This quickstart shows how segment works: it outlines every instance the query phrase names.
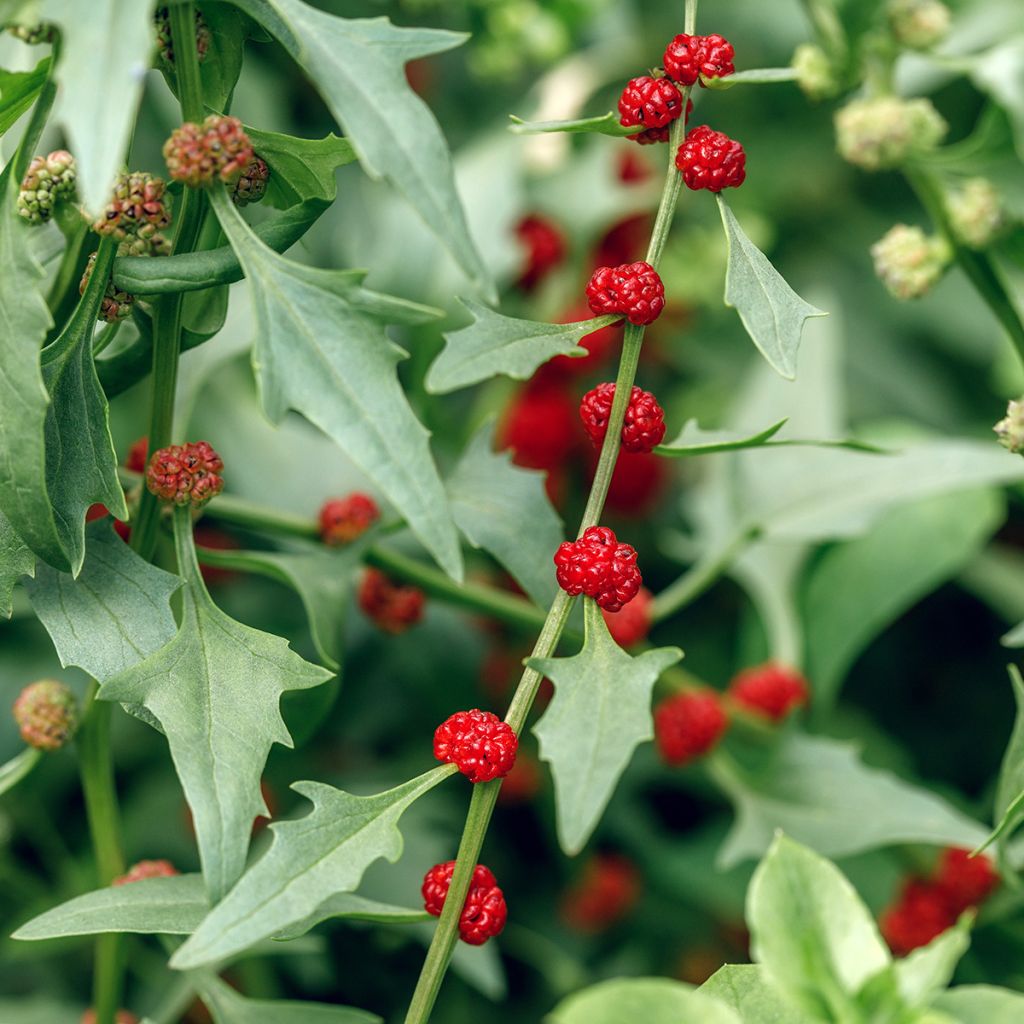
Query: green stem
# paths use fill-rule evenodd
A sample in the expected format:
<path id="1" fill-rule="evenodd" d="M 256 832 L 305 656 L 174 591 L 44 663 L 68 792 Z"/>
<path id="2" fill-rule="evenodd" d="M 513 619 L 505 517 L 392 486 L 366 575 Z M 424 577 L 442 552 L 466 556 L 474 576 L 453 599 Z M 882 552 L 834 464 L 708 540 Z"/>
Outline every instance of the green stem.
<path id="1" fill-rule="evenodd" d="M 179 101 L 185 121 L 199 123 L 204 119 L 205 109 L 200 71 L 196 47 L 196 15 L 193 4 L 184 2 L 170 7 L 169 13 Z"/>
<path id="2" fill-rule="evenodd" d="M 498 779 L 474 786 L 449 890 L 406 1016 L 406 1024 L 427 1024 L 458 938 L 458 924 L 502 781 Z M 644 327 L 631 324 L 625 329 L 615 394 L 597 468 L 578 534 L 600 520 L 620 446 L 622 427 L 643 341 Z M 683 117 L 674 123 L 670 137 L 668 169 L 646 259 L 655 269 L 660 261 L 672 221 L 679 190 L 679 176 L 674 165 L 674 155 L 684 131 Z M 532 653 L 533 658 L 549 658 L 556 649 L 575 599 L 560 590 L 546 617 Z M 534 669 L 525 669 L 508 709 L 506 720 L 518 734 L 523 729 L 542 677 Z M 692 33 L 695 26 L 697 0 L 685 0 L 685 31 Z M 684 110 L 690 91 L 686 90 L 683 97 Z"/>
<path id="3" fill-rule="evenodd" d="M 57 93 L 57 87 L 54 77 L 54 71 L 59 60 L 59 41 L 53 45 L 48 76 L 40 92 L 25 131 L 12 158 L 9 163 L 10 173 L 15 180 L 14 190 L 16 194 L 18 184 L 23 178 L 44 130 Z"/>
<path id="4" fill-rule="evenodd" d="M 124 873 L 125 865 L 120 843 L 120 824 L 110 740 L 110 718 L 113 705 L 96 699 L 97 685 L 93 683 L 90 690 L 86 714 L 77 738 L 81 779 L 99 884 L 107 885 L 117 876 Z M 120 1002 L 122 983 L 122 944 L 120 935 L 108 934 L 97 937 L 95 949 L 93 998 L 98 1024 L 113 1024 Z"/>
<path id="5" fill-rule="evenodd" d="M 65 248 L 47 300 L 55 324 L 62 324 L 69 319 L 79 298 L 79 286 L 85 264 L 85 255 L 89 232 L 88 226 L 76 210 L 73 214 L 74 220 L 68 224 L 66 229 L 61 225 L 65 238 Z"/>

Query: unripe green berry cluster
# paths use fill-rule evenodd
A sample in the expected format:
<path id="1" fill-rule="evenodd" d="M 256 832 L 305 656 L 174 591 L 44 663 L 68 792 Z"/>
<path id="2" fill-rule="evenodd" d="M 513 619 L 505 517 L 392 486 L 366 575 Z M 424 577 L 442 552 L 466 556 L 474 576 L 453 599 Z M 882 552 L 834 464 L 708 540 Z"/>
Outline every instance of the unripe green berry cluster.
<path id="1" fill-rule="evenodd" d="M 130 316 L 135 299 L 133 295 L 117 288 L 112 280 L 108 280 L 105 290 L 100 309 L 97 316 L 98 320 L 110 323 L 121 321 Z M 89 257 L 81 280 L 79 291 L 83 295 L 94 271 L 97 254 L 93 252 Z"/>
<path id="2" fill-rule="evenodd" d="M 13 714 L 23 740 L 30 746 L 43 751 L 54 751 L 65 745 L 73 736 L 79 721 L 78 704 L 72 691 L 64 684 L 55 680 L 42 680 L 24 687 L 14 704 Z"/>
<path id="3" fill-rule="evenodd" d="M 75 193 L 76 170 L 75 160 L 70 153 L 64 150 L 57 150 L 45 156 L 37 156 L 33 158 L 21 183 L 17 201 L 18 214 L 32 224 L 42 224 L 50 219 L 58 203 L 71 199 Z"/>
<path id="4" fill-rule="evenodd" d="M 838 152 L 849 162 L 870 171 L 901 166 L 913 154 L 934 149 L 945 135 L 948 125 L 928 99 L 921 98 L 909 100 L 894 96 L 854 100 L 838 111 L 835 116 Z"/>
<path id="5" fill-rule="evenodd" d="M 1000 444 L 1010 452 L 1019 454 L 1024 453 L 1024 397 L 1018 400 L 1009 402 L 1006 416 L 993 427 Z"/>
<path id="6" fill-rule="evenodd" d="M 157 58 L 160 65 L 172 70 L 175 63 L 169 8 L 165 6 L 157 9 L 154 14 L 154 21 L 156 29 Z M 211 32 L 201 12 L 197 10 L 195 14 L 195 38 L 197 59 L 201 63 L 206 59 L 212 40 Z"/>
<path id="7" fill-rule="evenodd" d="M 928 236 L 919 227 L 897 224 L 870 248 L 877 274 L 889 292 L 896 298 L 903 300 L 918 298 L 927 293 L 943 274 L 951 258 L 950 247 L 945 240 L 937 236 Z"/>
<path id="8" fill-rule="evenodd" d="M 6 26 L 7 31 L 13 36 L 30 45 L 47 44 L 53 42 L 56 34 L 55 27 L 51 24 L 42 22 L 29 25 L 14 24 Z"/>
<path id="9" fill-rule="evenodd" d="M 951 13 L 948 7 L 939 0 L 889 0 L 888 13 L 889 24 L 895 38 L 901 45 L 913 49 L 924 50 L 932 48 L 945 38 L 950 28 Z"/>
<path id="10" fill-rule="evenodd" d="M 112 237 L 123 243 L 119 248 L 122 255 L 166 255 L 170 249 L 170 241 L 159 232 L 171 224 L 171 214 L 165 199 L 165 181 L 143 171 L 120 174 L 115 186 L 112 197 L 104 212 L 93 225 L 93 230 L 102 235 Z"/>
<path id="11" fill-rule="evenodd" d="M 997 190 L 991 182 L 984 178 L 970 178 L 961 186 L 951 191 L 947 198 L 946 207 L 953 233 L 959 242 L 972 249 L 984 249 L 1001 233 L 1007 223 L 1007 214 Z"/>
<path id="12" fill-rule="evenodd" d="M 243 207 L 249 204 L 261 201 L 265 195 L 270 175 L 270 170 L 266 162 L 259 155 L 254 155 L 241 174 L 231 190 L 231 197 L 236 206 Z"/>

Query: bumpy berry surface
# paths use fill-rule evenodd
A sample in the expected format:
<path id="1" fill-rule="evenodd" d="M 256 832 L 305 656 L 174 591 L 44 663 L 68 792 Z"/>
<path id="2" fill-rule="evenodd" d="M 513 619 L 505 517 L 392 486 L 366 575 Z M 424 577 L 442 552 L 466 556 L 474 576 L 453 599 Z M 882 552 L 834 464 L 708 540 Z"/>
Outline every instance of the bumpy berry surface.
<path id="1" fill-rule="evenodd" d="M 494 874 L 483 865 L 476 865 L 459 923 L 460 939 L 472 945 L 480 945 L 501 932 L 504 927 L 507 916 L 507 909 L 502 891 L 497 885 Z M 421 890 L 426 911 L 434 916 L 440 916 L 448 893 L 455 866 L 455 860 L 436 865 L 426 873 Z"/>
<path id="2" fill-rule="evenodd" d="M 576 414 L 573 400 L 559 383 L 531 382 L 513 400 L 506 412 L 499 431 L 501 446 L 513 449 L 515 464 L 529 468 L 555 470 L 563 465 L 577 444 Z"/>
<path id="3" fill-rule="evenodd" d="M 640 145 L 648 145 L 667 142 L 670 136 L 671 124 L 661 127 L 647 128 L 640 132 L 626 137 Z M 688 123 L 693 107 L 693 101 L 688 99 L 685 114 L 685 123 Z M 624 177 L 623 180 L 632 180 Z"/>
<path id="4" fill-rule="evenodd" d="M 67 151 L 59 150 L 44 156 L 37 156 L 32 159 L 21 183 L 16 205 L 19 216 L 34 224 L 42 224 L 50 219 L 57 204 L 74 197 L 76 177 L 76 166 L 74 158 Z"/>
<path id="5" fill-rule="evenodd" d="M 628 648 L 647 638 L 651 623 L 651 608 L 653 601 L 653 594 L 645 587 L 641 587 L 635 598 L 617 612 L 601 611 L 610 634 L 620 647 Z"/>
<path id="6" fill-rule="evenodd" d="M 905 956 L 914 950 L 926 945 L 956 923 L 957 915 L 943 889 L 934 882 L 916 878 L 905 882 L 897 902 L 882 913 L 879 923 L 882 934 L 895 956 Z"/>
<path id="7" fill-rule="evenodd" d="M 777 722 L 782 720 L 794 709 L 807 703 L 809 696 L 809 687 L 804 677 L 794 670 L 781 665 L 770 663 L 739 672 L 730 684 L 728 692 L 733 701 L 747 710 Z"/>
<path id="8" fill-rule="evenodd" d="M 186 122 L 174 131 L 163 147 L 163 153 L 171 178 L 193 187 L 209 185 L 217 178 L 228 184 L 234 183 L 252 162 L 254 155 L 250 140 L 238 118 L 222 115 L 209 115 L 200 126 L 192 122 Z"/>
<path id="9" fill-rule="evenodd" d="M 664 700 L 656 708 L 654 714 L 655 743 L 662 758 L 668 765 L 683 765 L 710 752 L 718 743 L 728 726 L 728 719 L 717 694 L 709 691 L 698 693 L 680 693 Z"/>
<path id="10" fill-rule="evenodd" d="M 690 131 L 678 149 L 675 160 L 678 170 L 682 173 L 684 182 L 691 190 L 708 190 L 716 193 L 727 187 L 739 187 L 745 179 L 745 154 L 741 144 L 722 133 L 702 125 Z"/>
<path id="11" fill-rule="evenodd" d="M 112 882 L 112 886 L 119 886 L 153 878 L 177 876 L 179 873 L 172 863 L 165 859 L 141 860 L 131 866 L 125 874 L 117 877 Z"/>
<path id="12" fill-rule="evenodd" d="M 622 448 L 629 452 L 650 452 L 663 440 L 665 432 L 664 412 L 652 394 L 643 390 L 637 386 L 633 386 L 623 425 L 621 439 Z M 616 387 L 614 382 L 606 382 L 599 385 L 583 396 L 580 407 L 580 417 L 587 432 L 595 447 L 600 447 L 604 441 Z"/>
<path id="13" fill-rule="evenodd" d="M 64 746 L 73 735 L 79 722 L 79 711 L 77 701 L 71 690 L 64 684 L 55 680 L 41 680 L 25 687 L 14 702 L 13 715 L 22 739 L 30 746 L 43 751 L 54 751 Z"/>
<path id="14" fill-rule="evenodd" d="M 168 7 L 159 7 L 154 14 L 156 33 L 157 57 L 161 64 L 168 68 L 174 68 L 175 58 L 169 12 Z M 212 40 L 211 32 L 201 12 L 195 10 L 196 44 L 196 54 L 200 64 L 206 59 Z"/>
<path id="15" fill-rule="evenodd" d="M 135 299 L 134 296 L 115 287 L 112 278 L 107 283 L 97 316 L 98 320 L 110 323 L 121 321 L 130 316 Z M 79 287 L 80 294 L 84 294 L 95 265 L 97 253 L 92 253 L 89 257 Z"/>
<path id="16" fill-rule="evenodd" d="M 620 124 L 626 127 L 642 127 L 648 129 L 662 129 L 681 115 L 683 109 L 682 96 L 675 84 L 667 79 L 642 76 L 629 81 L 619 99 Z"/>
<path id="17" fill-rule="evenodd" d="M 155 496 L 179 506 L 191 505 L 195 508 L 199 508 L 222 491 L 224 479 L 219 475 L 223 468 L 223 462 L 214 449 L 205 440 L 181 445 L 172 445 L 157 451 L 150 458 L 146 476 L 147 487 Z"/>
<path id="18" fill-rule="evenodd" d="M 664 68 L 668 77 L 684 86 L 696 84 L 699 77 L 710 78 L 726 77 L 734 72 L 734 47 L 720 35 L 698 36 L 679 34 L 667 46 L 663 59 Z"/>
<path id="19" fill-rule="evenodd" d="M 983 854 L 973 857 L 968 849 L 960 848 L 949 848 L 943 851 L 935 871 L 935 882 L 946 894 L 956 914 L 983 903 L 999 885 L 1000 877 L 989 858 Z"/>
<path id="20" fill-rule="evenodd" d="M 557 580 L 560 587 L 571 595 L 584 594 L 594 599 L 601 609 L 616 612 L 634 598 L 639 591 L 642 579 L 636 563 L 637 553 L 631 545 L 619 542 L 611 529 L 604 527 L 589 527 L 578 541 L 562 542 L 554 556 Z"/>
<path id="21" fill-rule="evenodd" d="M 30 45 L 37 45 L 53 42 L 56 37 L 56 29 L 54 25 L 47 23 L 37 23 L 28 25 L 7 25 L 6 30 L 16 38 Z"/>
<path id="22" fill-rule="evenodd" d="M 561 917 L 570 928 L 591 935 L 604 931 L 627 915 L 638 899 L 641 887 L 640 874 L 632 862 L 619 855 L 598 853 L 586 865 L 579 880 L 565 894 L 561 902 Z"/>
<path id="23" fill-rule="evenodd" d="M 341 545 L 349 543 L 367 531 L 380 517 L 379 509 L 375 501 L 368 495 L 357 492 L 343 498 L 327 500 L 320 509 L 319 518 L 320 535 L 323 542 L 329 545 Z"/>
<path id="24" fill-rule="evenodd" d="M 554 223 L 548 218 L 535 215 L 525 216 L 516 226 L 515 232 L 526 253 L 525 265 L 517 283 L 522 288 L 528 291 L 533 289 L 538 285 L 564 260 L 566 253 L 566 244 L 564 236 Z"/>
<path id="25" fill-rule="evenodd" d="M 453 764 L 474 783 L 487 782 L 506 775 L 513 767 L 518 746 L 518 739 L 513 729 L 491 712 L 474 709 L 455 713 L 438 726 L 434 735 L 433 748 L 435 757 L 440 761 Z"/>
<path id="26" fill-rule="evenodd" d="M 112 197 L 104 212 L 92 227 L 97 233 L 115 238 L 123 244 L 119 248 L 120 255 L 160 255 L 169 252 L 170 242 L 158 232 L 171 224 L 171 215 L 165 199 L 166 184 L 162 179 L 143 172 L 121 174 L 116 184 Z"/>
<path id="27" fill-rule="evenodd" d="M 876 274 L 893 297 L 904 301 L 922 297 L 940 280 L 952 257 L 952 251 L 944 238 L 938 235 L 929 236 L 919 227 L 897 223 L 870 249 Z"/>
<path id="28" fill-rule="evenodd" d="M 419 622 L 423 616 L 425 601 L 424 593 L 416 587 L 394 584 L 383 572 L 369 567 L 365 572 L 359 587 L 358 600 L 361 610 L 383 631 L 397 635 Z"/>
<path id="29" fill-rule="evenodd" d="M 596 314 L 620 314 L 636 325 L 650 324 L 658 318 L 665 305 L 663 284 L 656 270 L 643 260 L 614 267 L 598 267 L 585 288 L 590 309 Z"/>
<path id="30" fill-rule="evenodd" d="M 249 204 L 261 201 L 265 195 L 271 172 L 266 162 L 259 155 L 254 155 L 232 187 L 231 194 L 232 199 L 236 206 L 243 207 Z"/>

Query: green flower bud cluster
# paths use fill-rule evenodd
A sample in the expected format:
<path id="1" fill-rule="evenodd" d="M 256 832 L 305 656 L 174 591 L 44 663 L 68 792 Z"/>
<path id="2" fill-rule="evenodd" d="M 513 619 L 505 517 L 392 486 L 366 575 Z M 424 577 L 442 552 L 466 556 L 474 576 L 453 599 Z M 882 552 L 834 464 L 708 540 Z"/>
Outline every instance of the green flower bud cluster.
<path id="1" fill-rule="evenodd" d="M 114 189 L 113 195 L 104 212 L 92 227 L 99 234 L 113 237 L 120 241 L 119 253 L 123 255 L 166 255 L 170 250 L 170 241 L 159 232 L 171 224 L 171 215 L 165 201 L 165 182 L 160 178 L 144 172 L 133 172 L 120 175 Z"/>
<path id="2" fill-rule="evenodd" d="M 932 48 L 945 38 L 950 28 L 951 13 L 948 7 L 939 0 L 889 0 L 888 13 L 889 24 L 895 38 L 902 45 L 911 49 L 924 50 Z"/>
<path id="3" fill-rule="evenodd" d="M 1024 453 L 1024 397 L 1018 400 L 1008 402 L 1006 417 L 997 423 L 993 428 L 998 437 L 999 443 L 1013 453 Z"/>
<path id="4" fill-rule="evenodd" d="M 885 236 L 871 247 L 876 273 L 892 296 L 901 300 L 918 298 L 927 293 L 943 274 L 952 256 L 948 242 L 937 236 L 928 236 L 919 227 L 897 224 Z"/>
<path id="5" fill-rule="evenodd" d="M 928 99 L 921 98 L 909 100 L 894 96 L 884 96 L 879 98 L 854 100 L 836 113 L 835 118 L 838 151 L 845 160 L 870 171 L 901 166 L 912 154 L 934 149 L 945 135 L 948 125 Z"/>
<path id="6" fill-rule="evenodd" d="M 57 150 L 46 156 L 37 156 L 33 158 L 22 181 L 17 201 L 17 213 L 31 224 L 43 224 L 51 218 L 58 203 L 71 199 L 75 191 L 76 172 L 75 161 L 71 154 L 64 150 Z"/>

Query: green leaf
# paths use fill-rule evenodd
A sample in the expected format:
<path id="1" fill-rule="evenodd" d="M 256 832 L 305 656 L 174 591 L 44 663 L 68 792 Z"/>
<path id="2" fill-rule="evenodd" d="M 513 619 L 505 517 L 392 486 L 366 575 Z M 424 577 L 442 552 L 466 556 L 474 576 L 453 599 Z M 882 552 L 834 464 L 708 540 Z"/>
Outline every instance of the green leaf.
<path id="1" fill-rule="evenodd" d="M 643 129 L 636 127 L 623 127 L 619 122 L 619 116 L 610 111 L 603 115 L 570 120 L 529 122 L 510 114 L 510 118 L 513 123 L 509 130 L 517 134 L 558 133 L 594 133 L 620 137 L 634 134 Z"/>
<path id="2" fill-rule="evenodd" d="M 764 429 L 753 433 L 729 430 L 701 430 L 696 419 L 687 420 L 678 436 L 673 440 L 658 446 L 654 449 L 657 454 L 668 457 L 684 457 L 759 447 L 805 447 L 840 448 L 881 454 L 882 450 L 864 442 L 853 440 L 807 440 L 787 438 L 780 440 L 772 440 L 788 420 L 784 418 Z"/>
<path id="3" fill-rule="evenodd" d="M 459 298 L 460 303 L 472 314 L 473 324 L 444 335 L 446 346 L 431 366 L 426 379 L 427 390 L 433 394 L 443 394 L 478 383 L 500 374 L 524 381 L 542 364 L 557 355 L 586 356 L 587 350 L 578 346 L 581 338 L 620 319 L 614 316 L 605 316 L 567 324 L 549 324 L 507 317 L 473 301 Z"/>
<path id="4" fill-rule="evenodd" d="M 193 931 L 210 909 L 201 874 L 186 874 L 176 876 L 145 879 L 131 883 L 99 889 L 71 899 L 37 916 L 16 930 L 11 937 L 18 940 L 42 940 L 72 936 L 120 932 L 148 934 L 188 935 Z"/>
<path id="5" fill-rule="evenodd" d="M 410 88 L 404 70 L 406 62 L 448 50 L 464 42 L 466 36 L 440 30 L 395 28 L 387 18 L 342 19 L 296 0 L 232 0 L 274 36 L 310 76 L 353 147 L 365 171 L 374 179 L 386 178 L 406 198 L 474 282 L 490 292 L 494 287 L 471 239 L 456 189 L 450 152 L 438 124 L 428 107 Z"/>
<path id="6" fill-rule="evenodd" d="M 38 748 L 27 747 L 18 754 L 0 766 L 0 795 L 8 791 L 29 774 L 41 758 L 42 753 Z"/>
<path id="7" fill-rule="evenodd" d="M 751 932 L 751 954 L 781 991 L 806 1011 L 828 1020 L 848 1018 L 854 995 L 866 980 L 889 965 L 891 958 L 872 917 L 850 883 L 832 863 L 786 836 L 779 834 L 755 872 L 748 891 L 747 922 Z M 834 789 L 833 796 L 844 791 Z"/>
<path id="8" fill-rule="evenodd" d="M 214 605 L 201 581 L 192 541 L 188 508 L 176 510 L 174 521 L 179 568 L 186 580 L 180 626 L 174 638 L 147 659 L 102 684 L 99 698 L 143 705 L 166 733 L 174 764 L 193 814 L 203 871 L 212 900 L 219 899 L 243 872 L 253 818 L 268 813 L 260 792 L 260 780 L 270 748 L 275 742 L 291 747 L 292 741 L 279 711 L 279 699 L 285 691 L 312 688 L 330 677 L 330 673 L 301 659 L 283 639 L 236 622 Z"/>
<path id="9" fill-rule="evenodd" d="M 747 332 L 768 363 L 783 377 L 791 380 L 796 376 L 797 354 L 804 322 L 809 318 L 827 315 L 798 296 L 745 234 L 723 198 L 719 194 L 718 203 L 728 245 L 728 259 L 724 304 L 736 309 Z"/>
<path id="10" fill-rule="evenodd" d="M 338 893 L 328 898 L 308 917 L 289 926 L 274 936 L 278 939 L 289 940 L 302 936 L 322 922 L 338 918 L 344 918 L 381 923 L 405 924 L 430 921 L 432 916 L 422 909 L 403 907 L 371 900 L 353 893 Z"/>
<path id="11" fill-rule="evenodd" d="M 1024 995 L 1000 987 L 985 985 L 966 985 L 957 987 L 939 996 L 933 1007 L 954 1016 L 956 1024 L 1018 1024 L 1024 1017 Z"/>
<path id="12" fill-rule="evenodd" d="M 802 605 L 807 644 L 805 668 L 813 683 L 815 712 L 823 713 L 832 706 L 841 683 L 852 664 L 869 643 L 917 601 L 967 565 L 1003 521 L 1006 503 L 996 491 L 978 490 L 938 496 L 888 512 L 867 534 L 828 549 L 812 568 L 805 580 Z"/>
<path id="13" fill-rule="evenodd" d="M 440 766 L 400 786 L 373 796 L 356 796 L 318 782 L 297 782 L 291 787 L 314 803 L 314 810 L 302 819 L 270 824 L 273 840 L 269 850 L 246 872 L 236 886 L 211 912 L 171 960 L 172 968 L 188 969 L 221 960 L 310 917 L 330 896 L 355 889 L 368 865 L 381 858 L 396 862 L 402 851 L 402 838 L 397 826 L 404 809 L 455 771 L 452 766 Z"/>
<path id="14" fill-rule="evenodd" d="M 55 23 L 61 30 L 60 56 L 55 73 L 59 88 L 53 119 L 62 125 L 77 161 L 79 194 L 89 214 L 98 217 L 108 200 L 114 180 L 126 157 L 128 144 L 153 48 L 153 15 L 157 0 L 91 0 L 87 18 L 77 4 L 70 4 L 65 0 L 42 0 L 38 8 L 38 20 Z"/>
<path id="15" fill-rule="evenodd" d="M 544 1018 L 545 1024 L 622 1024 L 633 1021 L 649 1024 L 681 1024 L 688 1022 L 703 1024 L 745 1024 L 732 1010 L 715 999 L 681 982 L 663 978 L 622 978 L 602 982 L 567 997 Z"/>
<path id="16" fill-rule="evenodd" d="M 38 63 L 34 70 L 26 72 L 10 72 L 0 68 L 0 135 L 4 134 L 34 102 L 47 78 L 51 62 L 51 58 L 47 57 Z"/>
<path id="17" fill-rule="evenodd" d="M 651 690 L 661 673 L 683 657 L 683 651 L 674 647 L 656 649 L 632 658 L 612 639 L 596 602 L 584 599 L 585 641 L 580 653 L 570 658 L 528 659 L 528 665 L 552 680 L 556 694 L 533 730 L 540 742 L 540 756 L 550 763 L 555 783 L 558 837 L 563 850 L 571 856 L 580 851 L 595 828 L 637 745 L 652 738 Z"/>
<path id="18" fill-rule="evenodd" d="M 201 998 L 213 1016 L 214 1024 L 382 1024 L 382 1018 L 374 1014 L 354 1008 L 303 1001 L 265 1001 L 246 998 L 220 979 L 212 977 L 202 981 L 200 987 Z"/>
<path id="19" fill-rule="evenodd" d="M 996 792 L 994 807 L 994 829 L 985 841 L 984 847 L 996 841 L 1000 864 L 1006 864 L 1006 843 L 1024 820 L 1024 681 L 1017 666 L 1010 664 L 1008 669 L 1016 703 L 1016 716 L 1014 726 L 1003 757 Z"/>
<path id="20" fill-rule="evenodd" d="M 182 580 L 145 562 L 114 531 L 106 518 L 86 527 L 86 556 L 77 579 L 41 564 L 34 580 L 24 583 L 34 609 L 52 639 L 62 666 L 78 666 L 101 682 L 136 665 L 172 639 L 178 630 L 170 606 L 170 596 L 181 586 Z"/>
<path id="21" fill-rule="evenodd" d="M 1013 126 L 1016 149 L 1019 156 L 1024 159 L 1024 35 L 1017 35 L 999 43 L 992 49 L 982 53 L 972 55 L 969 66 L 970 77 L 978 88 L 987 93 L 1005 110 Z"/>
<path id="22" fill-rule="evenodd" d="M 724 91 L 732 88 L 737 85 L 753 85 L 774 84 L 799 80 L 799 73 L 792 67 L 777 68 L 751 69 L 733 73 L 724 77 L 716 77 L 708 78 L 702 75 L 700 80 L 701 84 L 712 90 Z"/>
<path id="23" fill-rule="evenodd" d="M 817 1024 L 817 1018 L 812 1018 L 788 1001 L 767 977 L 763 968 L 758 965 L 736 965 L 726 964 L 701 986 L 699 991 L 711 996 L 735 1010 L 744 1024 Z"/>
<path id="24" fill-rule="evenodd" d="M 512 465 L 510 452 L 493 452 L 495 425 L 493 421 L 485 424 L 472 439 L 446 483 L 455 523 L 471 544 L 492 554 L 518 582 L 537 605 L 547 607 L 554 598 L 557 589 L 550 561 L 553 553 L 563 538 L 562 522 L 546 496 L 543 473 L 519 468 Z"/>
<path id="25" fill-rule="evenodd" d="M 320 140 L 310 140 L 259 130 L 246 126 L 246 131 L 252 141 L 255 153 L 267 162 L 271 173 L 267 186 L 265 202 L 280 209 L 286 209 L 310 199 L 331 203 L 335 200 L 337 188 L 335 170 L 356 160 L 356 155 L 349 141 L 332 134 Z"/>
<path id="26" fill-rule="evenodd" d="M 932 1004 L 935 998 L 945 990 L 952 979 L 957 965 L 970 946 L 970 914 L 959 920 L 956 926 L 944 932 L 927 945 L 912 951 L 907 957 L 897 960 L 893 965 L 900 994 L 908 1005 L 914 1008 L 924 1008 Z"/>
<path id="27" fill-rule="evenodd" d="M 255 237 L 221 189 L 212 193 L 217 214 L 240 260 L 251 287 L 258 328 L 253 357 L 263 408 L 271 421 L 277 424 L 292 407 L 329 435 L 368 476 L 395 507 L 418 538 L 450 575 L 461 580 L 463 560 L 445 492 L 429 449 L 428 434 L 413 413 L 397 377 L 396 365 L 406 354 L 386 337 L 386 323 L 417 323 L 434 318 L 433 310 L 362 288 L 363 272 L 338 272 L 303 266 L 278 256 Z"/>
<path id="28" fill-rule="evenodd" d="M 713 775 L 736 805 L 737 819 L 718 857 L 724 867 L 761 855 L 778 829 L 827 856 L 840 857 L 888 845 L 911 843 L 975 846 L 985 834 L 978 824 L 929 791 L 910 784 L 888 772 L 865 766 L 848 743 L 793 733 L 781 738 L 775 747 L 746 766 L 716 754 L 711 761 Z"/>
<path id="29" fill-rule="evenodd" d="M 22 576 L 34 574 L 36 560 L 30 549 L 23 542 L 4 515 L 0 512 L 0 614 L 9 619 L 12 611 L 12 598 L 14 586 Z"/>
<path id="30" fill-rule="evenodd" d="M 203 99 L 206 106 L 217 112 L 225 112 L 238 80 L 243 62 L 245 45 L 251 25 L 249 19 L 231 6 L 221 3 L 215 3 L 203 10 L 203 16 L 211 35 L 210 51 L 207 59 L 200 64 L 200 75 L 203 88 Z M 173 80 L 173 72 L 169 77 Z"/>

